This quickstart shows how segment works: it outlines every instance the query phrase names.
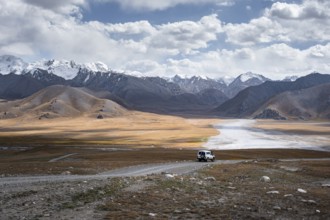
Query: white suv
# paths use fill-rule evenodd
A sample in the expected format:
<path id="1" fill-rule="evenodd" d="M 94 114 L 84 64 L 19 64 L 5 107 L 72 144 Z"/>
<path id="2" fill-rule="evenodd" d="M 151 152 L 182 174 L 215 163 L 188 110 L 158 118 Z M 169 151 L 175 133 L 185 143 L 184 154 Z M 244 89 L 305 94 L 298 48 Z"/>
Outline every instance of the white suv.
<path id="1" fill-rule="evenodd" d="M 209 160 L 213 162 L 215 161 L 215 155 L 211 152 L 213 151 L 207 150 L 202 150 L 198 151 L 197 155 L 197 159 L 199 162 L 203 161 L 207 162 Z"/>

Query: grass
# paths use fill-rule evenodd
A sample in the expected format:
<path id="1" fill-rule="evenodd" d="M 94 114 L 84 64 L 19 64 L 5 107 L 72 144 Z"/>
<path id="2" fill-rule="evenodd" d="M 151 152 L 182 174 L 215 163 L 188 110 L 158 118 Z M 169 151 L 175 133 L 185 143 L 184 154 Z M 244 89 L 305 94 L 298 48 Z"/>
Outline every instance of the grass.
<path id="1" fill-rule="evenodd" d="M 133 148 L 146 147 L 160 147 L 183 148 L 200 147 L 202 143 L 206 138 L 217 134 L 217 131 L 210 126 L 218 120 L 212 119 L 188 119 L 172 116 L 157 115 L 148 113 L 132 112 L 124 117 L 107 118 L 102 120 L 84 117 L 72 118 L 64 118 L 53 120 L 32 120 L 22 119 L 0 120 L 0 144 L 9 145 L 19 145 L 26 144 L 39 146 L 49 144 L 53 146 L 95 146 L 99 145 L 110 146 L 128 146 Z"/>
<path id="2" fill-rule="evenodd" d="M 34 190 L 30 190 L 28 191 L 18 192 L 12 195 L 11 198 L 13 199 L 26 197 L 37 194 L 38 192 Z"/>
<path id="3" fill-rule="evenodd" d="M 107 198 L 112 196 L 119 192 L 121 189 L 125 187 L 125 183 L 122 179 L 116 178 L 112 178 L 110 184 L 108 184 L 103 187 L 99 187 L 87 190 L 86 192 L 78 192 L 71 196 L 71 201 L 61 204 L 61 209 L 73 209 L 79 207 L 84 206 L 87 204 L 102 200 L 103 198 Z"/>
<path id="4" fill-rule="evenodd" d="M 202 218 L 213 219 L 272 219 L 276 218 L 285 219 L 328 219 L 330 215 L 328 208 L 330 204 L 329 193 L 329 188 L 321 187 L 318 181 L 329 178 L 323 175 L 323 169 L 319 170 L 320 167 L 330 167 L 330 161 L 316 161 L 292 162 L 281 162 L 274 160 L 266 160 L 259 162 L 246 162 L 235 164 L 214 165 L 195 174 L 180 176 L 170 179 L 160 176 L 147 177 L 149 182 L 153 178 L 154 184 L 145 189 L 135 192 L 118 193 L 111 201 L 103 205 L 103 210 L 109 211 L 106 219 L 121 218 L 150 218 L 149 213 L 154 213 L 158 219 L 198 219 Z M 271 179 L 270 183 L 260 182 L 260 176 L 268 175 Z M 288 167 L 292 166 L 299 167 L 298 171 L 293 172 L 282 169 L 283 166 Z M 298 187 L 308 191 L 307 195 L 297 192 Z M 266 192 L 277 190 L 280 194 L 270 194 Z M 317 203 L 305 203 L 309 200 L 313 200 Z M 215 180 L 208 180 L 207 177 L 214 177 Z M 285 197 L 286 193 L 293 196 Z M 314 170 L 313 174 L 307 170 Z M 320 209 L 320 213 L 315 212 Z"/>

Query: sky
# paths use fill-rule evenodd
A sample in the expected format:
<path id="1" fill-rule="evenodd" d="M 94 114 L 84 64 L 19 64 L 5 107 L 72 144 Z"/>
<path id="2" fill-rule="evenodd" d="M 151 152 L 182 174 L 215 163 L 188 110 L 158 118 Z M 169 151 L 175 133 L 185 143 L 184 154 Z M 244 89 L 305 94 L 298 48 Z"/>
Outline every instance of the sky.
<path id="1" fill-rule="evenodd" d="M 73 60 L 79 63 L 100 61 L 108 65 L 111 69 L 137 75 L 169 77 L 178 74 L 184 76 L 200 75 L 213 78 L 234 77 L 242 73 L 251 72 L 262 74 L 273 79 L 278 79 L 293 75 L 302 76 L 315 71 L 330 74 L 330 0 L 324 0 L 55 0 L 0 0 L 0 55 L 12 55 L 20 57 L 29 62 L 45 59 L 60 59 Z"/>

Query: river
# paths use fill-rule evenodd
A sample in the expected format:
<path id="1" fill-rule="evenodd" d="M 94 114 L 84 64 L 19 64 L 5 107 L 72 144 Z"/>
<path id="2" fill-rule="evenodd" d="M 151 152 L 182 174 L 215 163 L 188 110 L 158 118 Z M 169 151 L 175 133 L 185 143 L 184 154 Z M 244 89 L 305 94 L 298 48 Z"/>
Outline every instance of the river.
<path id="1" fill-rule="evenodd" d="M 325 149 L 324 144 L 328 140 L 330 144 L 329 137 L 310 135 L 288 134 L 283 132 L 275 131 L 268 131 L 261 129 L 255 128 L 254 126 L 257 121 L 253 120 L 240 119 L 238 120 L 226 120 L 218 124 L 214 127 L 219 130 L 220 134 L 216 136 L 210 137 L 204 145 L 204 147 L 211 149 L 258 149 L 298 149 L 321 150 L 330 150 L 329 148 Z"/>

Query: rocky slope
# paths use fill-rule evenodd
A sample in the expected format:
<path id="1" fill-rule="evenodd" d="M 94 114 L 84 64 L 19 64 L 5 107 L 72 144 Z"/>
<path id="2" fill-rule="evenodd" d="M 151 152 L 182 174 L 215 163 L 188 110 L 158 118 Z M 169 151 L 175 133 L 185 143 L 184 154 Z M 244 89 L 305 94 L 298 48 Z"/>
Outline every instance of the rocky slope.
<path id="1" fill-rule="evenodd" d="M 330 83 L 330 75 L 314 73 L 303 77 L 302 77 L 293 82 L 268 81 L 258 86 L 253 86 L 246 89 L 242 91 L 236 96 L 234 98 L 227 101 L 218 107 L 213 110 L 213 113 L 225 117 L 238 117 L 242 118 L 251 116 L 263 105 L 268 101 L 275 96 L 287 91 L 294 91 L 308 88 L 326 83 Z"/>
<path id="2" fill-rule="evenodd" d="M 307 89 L 291 91 L 285 92 L 278 95 L 271 99 L 260 108 L 255 114 L 259 114 L 267 109 L 272 109 L 270 110 L 277 111 L 281 115 L 287 118 L 294 119 L 301 119 L 305 120 L 316 119 L 330 119 L 330 83 L 312 87 Z"/>

